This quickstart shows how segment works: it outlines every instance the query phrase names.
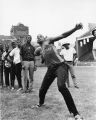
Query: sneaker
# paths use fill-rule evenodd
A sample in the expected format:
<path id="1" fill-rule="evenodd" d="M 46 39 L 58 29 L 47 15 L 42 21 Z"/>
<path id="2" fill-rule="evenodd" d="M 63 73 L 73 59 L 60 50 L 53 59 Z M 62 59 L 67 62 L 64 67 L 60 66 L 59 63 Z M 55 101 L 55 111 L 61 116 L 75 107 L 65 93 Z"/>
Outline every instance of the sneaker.
<path id="1" fill-rule="evenodd" d="M 23 94 L 28 93 L 27 90 L 22 90 L 21 93 Z"/>
<path id="2" fill-rule="evenodd" d="M 14 87 L 12 87 L 11 89 L 13 92 L 14 88 Z"/>
<path id="3" fill-rule="evenodd" d="M 20 88 L 16 91 L 18 92 L 22 90 L 22 88 Z"/>
<path id="4" fill-rule="evenodd" d="M 29 88 L 27 91 L 29 93 L 33 92 L 33 89 L 30 90 Z"/>
<path id="5" fill-rule="evenodd" d="M 84 120 L 80 115 L 76 115 L 75 118 L 75 120 Z"/>
<path id="6" fill-rule="evenodd" d="M 40 107 L 44 105 L 42 104 L 38 104 L 36 105 L 35 105 L 31 107 L 32 109 L 36 108 L 40 108 Z"/>

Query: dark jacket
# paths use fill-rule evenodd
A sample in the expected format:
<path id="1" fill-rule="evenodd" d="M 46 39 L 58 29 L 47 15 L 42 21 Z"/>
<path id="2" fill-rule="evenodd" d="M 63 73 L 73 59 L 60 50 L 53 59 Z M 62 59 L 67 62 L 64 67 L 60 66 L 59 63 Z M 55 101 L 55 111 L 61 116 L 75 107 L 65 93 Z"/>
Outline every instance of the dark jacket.
<path id="1" fill-rule="evenodd" d="M 20 53 L 23 61 L 34 61 L 35 57 L 34 52 L 35 52 L 35 48 L 30 44 L 26 44 L 28 43 L 24 44 L 21 48 Z"/>

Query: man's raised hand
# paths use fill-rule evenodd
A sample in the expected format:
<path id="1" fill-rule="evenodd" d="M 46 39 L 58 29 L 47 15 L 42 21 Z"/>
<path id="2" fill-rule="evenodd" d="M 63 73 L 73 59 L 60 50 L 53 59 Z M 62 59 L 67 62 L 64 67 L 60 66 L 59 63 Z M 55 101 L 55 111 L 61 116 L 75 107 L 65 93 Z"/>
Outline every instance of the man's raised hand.
<path id="1" fill-rule="evenodd" d="M 78 23 L 80 24 L 76 24 L 75 28 L 77 29 L 75 30 L 83 29 L 83 27 L 82 23 Z"/>

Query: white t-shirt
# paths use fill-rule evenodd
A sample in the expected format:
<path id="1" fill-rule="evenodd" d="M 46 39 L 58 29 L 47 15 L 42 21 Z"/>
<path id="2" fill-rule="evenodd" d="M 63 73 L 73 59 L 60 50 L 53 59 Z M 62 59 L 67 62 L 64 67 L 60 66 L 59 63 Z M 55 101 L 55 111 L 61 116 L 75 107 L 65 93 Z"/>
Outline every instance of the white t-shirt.
<path id="1" fill-rule="evenodd" d="M 13 61 L 16 65 L 17 64 L 21 62 L 20 55 L 20 49 L 17 47 L 15 48 L 11 51 L 9 55 L 12 56 L 13 56 Z"/>
<path id="2" fill-rule="evenodd" d="M 96 38 L 93 42 L 93 49 L 96 49 Z"/>
<path id="3" fill-rule="evenodd" d="M 73 61 L 73 54 L 77 53 L 76 52 L 75 49 L 71 47 L 72 48 L 66 49 L 62 49 L 60 53 L 60 55 L 62 55 L 66 61 Z"/>

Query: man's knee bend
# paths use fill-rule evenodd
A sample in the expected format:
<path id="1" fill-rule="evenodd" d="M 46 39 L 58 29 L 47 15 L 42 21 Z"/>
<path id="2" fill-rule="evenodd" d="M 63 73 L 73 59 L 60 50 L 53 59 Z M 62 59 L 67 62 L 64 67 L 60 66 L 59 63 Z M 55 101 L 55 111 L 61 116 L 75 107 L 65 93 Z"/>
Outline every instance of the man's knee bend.
<path id="1" fill-rule="evenodd" d="M 65 84 L 63 85 L 58 85 L 58 90 L 61 92 L 65 90 L 66 89 L 66 85 Z"/>

